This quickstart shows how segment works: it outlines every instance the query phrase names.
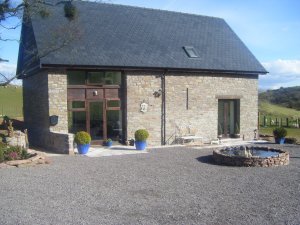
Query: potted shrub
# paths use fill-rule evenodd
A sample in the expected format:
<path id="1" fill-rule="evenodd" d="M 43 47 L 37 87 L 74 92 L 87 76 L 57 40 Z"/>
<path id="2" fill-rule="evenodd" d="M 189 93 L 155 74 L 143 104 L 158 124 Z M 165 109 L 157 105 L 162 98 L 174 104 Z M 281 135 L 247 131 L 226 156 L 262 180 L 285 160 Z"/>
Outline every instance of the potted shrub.
<path id="1" fill-rule="evenodd" d="M 147 145 L 146 141 L 149 136 L 149 134 L 147 130 L 143 129 L 140 129 L 135 132 L 135 145 L 137 150 L 143 150 L 145 149 Z"/>
<path id="2" fill-rule="evenodd" d="M 273 130 L 273 134 L 275 139 L 275 143 L 280 144 L 284 144 L 285 138 L 287 134 L 287 130 L 284 128 L 282 127 L 278 127 Z"/>
<path id="3" fill-rule="evenodd" d="M 80 131 L 75 134 L 75 136 L 74 140 L 77 145 L 78 153 L 81 154 L 86 154 L 88 152 L 90 145 L 91 140 L 91 136 L 86 132 L 84 131 Z"/>
<path id="4" fill-rule="evenodd" d="M 108 147 L 111 147 L 113 143 L 112 139 L 109 138 L 104 141 L 104 145 Z"/>

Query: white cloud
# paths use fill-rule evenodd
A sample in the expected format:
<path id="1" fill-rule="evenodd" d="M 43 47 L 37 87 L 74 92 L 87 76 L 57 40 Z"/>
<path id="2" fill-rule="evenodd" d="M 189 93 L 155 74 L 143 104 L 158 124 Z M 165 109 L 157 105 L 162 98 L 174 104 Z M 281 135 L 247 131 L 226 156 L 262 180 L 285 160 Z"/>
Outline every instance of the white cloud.
<path id="1" fill-rule="evenodd" d="M 278 59 L 278 60 L 267 62 L 262 63 L 265 68 L 269 71 L 269 74 L 260 76 L 259 83 L 260 88 L 263 89 L 277 89 L 281 87 L 283 87 L 300 86 L 300 60 L 288 60 Z"/>
<path id="2" fill-rule="evenodd" d="M 268 62 L 262 63 L 265 68 L 271 73 L 280 74 L 290 74 L 299 75 L 300 77 L 300 60 L 287 60 L 277 59 L 279 60 Z"/>
<path id="3" fill-rule="evenodd" d="M 8 77 L 13 77 L 16 73 L 16 66 L 15 64 L 5 63 L 0 63 L 0 73 L 1 73 L 7 77 L 10 78 Z M 11 84 L 20 85 L 22 84 L 21 80 L 15 79 L 11 82 L 13 83 Z M 2 79 L 4 78 L 0 76 L 0 82 L 5 80 L 6 79 Z"/>
<path id="4" fill-rule="evenodd" d="M 10 75 L 14 75 L 16 72 L 16 65 L 14 64 L 4 63 L 0 63 L 0 73 L 1 73 L 8 76 Z"/>

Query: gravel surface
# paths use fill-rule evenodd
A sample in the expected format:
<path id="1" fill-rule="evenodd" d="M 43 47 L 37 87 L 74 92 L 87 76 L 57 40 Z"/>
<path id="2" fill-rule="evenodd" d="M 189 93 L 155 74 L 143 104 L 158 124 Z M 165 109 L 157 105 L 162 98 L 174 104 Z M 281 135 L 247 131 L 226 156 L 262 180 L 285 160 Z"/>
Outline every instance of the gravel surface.
<path id="1" fill-rule="evenodd" d="M 92 158 L 81 156 L 67 156 L 53 157 L 51 165 L 42 165 L 28 168 L 0 169 L 0 225 L 13 224 L 44 224 L 62 225 L 71 224 L 128 224 L 132 225 L 139 224 L 218 224 L 222 225 L 231 224 L 300 224 L 300 146 L 284 145 L 284 148 L 290 152 L 290 166 L 267 168 L 245 168 L 220 166 L 212 164 L 212 149 L 196 149 L 184 147 L 157 149 L 152 149 L 149 154 L 142 154 Z"/>

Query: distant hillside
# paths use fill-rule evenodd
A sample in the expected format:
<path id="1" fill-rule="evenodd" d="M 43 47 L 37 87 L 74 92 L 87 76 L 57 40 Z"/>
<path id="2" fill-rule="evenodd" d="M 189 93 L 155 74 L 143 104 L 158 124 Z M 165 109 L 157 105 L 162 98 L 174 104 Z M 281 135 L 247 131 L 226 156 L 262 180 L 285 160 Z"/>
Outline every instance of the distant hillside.
<path id="1" fill-rule="evenodd" d="M 283 118 L 300 118 L 300 111 L 294 109 L 288 108 L 278 105 L 272 104 L 266 101 L 261 101 L 263 102 L 259 102 L 259 111 L 262 116 L 267 116 Z"/>
<path id="2" fill-rule="evenodd" d="M 262 102 L 267 102 L 285 107 L 293 109 L 300 110 L 300 85 L 295 87 L 282 88 L 275 90 L 269 90 L 265 92 L 259 94 L 259 101 Z"/>

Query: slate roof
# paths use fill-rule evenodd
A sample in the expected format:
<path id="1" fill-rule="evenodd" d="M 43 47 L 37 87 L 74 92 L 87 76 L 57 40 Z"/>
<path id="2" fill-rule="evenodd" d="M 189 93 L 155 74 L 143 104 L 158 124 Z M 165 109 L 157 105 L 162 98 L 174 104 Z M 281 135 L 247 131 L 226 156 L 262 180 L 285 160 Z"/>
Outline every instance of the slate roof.
<path id="1" fill-rule="evenodd" d="M 37 15 L 31 19 L 38 51 L 40 55 L 46 49 L 59 43 L 65 37 L 71 36 L 75 39 L 63 47 L 49 53 L 39 59 L 41 67 L 46 66 L 67 66 L 133 68 L 153 68 L 183 70 L 196 70 L 230 72 L 268 73 L 223 19 L 197 15 L 127 6 L 89 2 L 74 2 L 78 10 L 78 17 L 73 21 L 69 21 L 64 15 L 63 5 L 49 6 L 51 14 L 48 18 L 42 19 Z M 193 46 L 200 58 L 189 58 L 183 48 L 185 46 Z"/>

